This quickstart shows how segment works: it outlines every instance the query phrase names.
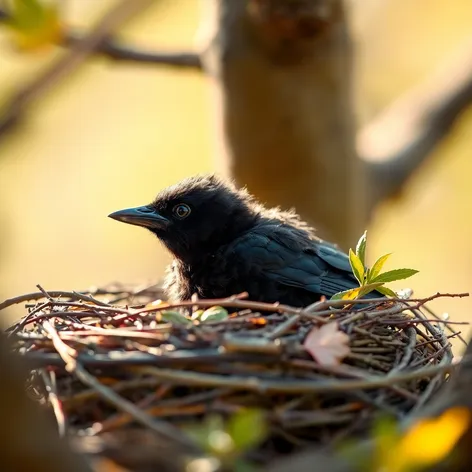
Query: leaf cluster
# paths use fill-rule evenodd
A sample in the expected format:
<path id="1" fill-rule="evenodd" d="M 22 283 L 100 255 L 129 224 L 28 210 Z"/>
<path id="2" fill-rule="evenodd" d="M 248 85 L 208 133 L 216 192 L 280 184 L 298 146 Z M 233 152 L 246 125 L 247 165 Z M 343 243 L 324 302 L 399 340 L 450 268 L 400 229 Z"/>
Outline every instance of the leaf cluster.
<path id="1" fill-rule="evenodd" d="M 365 231 L 357 243 L 355 251 L 351 248 L 349 251 L 349 260 L 353 274 L 359 283 L 359 287 L 334 294 L 331 299 L 353 300 L 361 298 L 375 290 L 388 297 L 398 297 L 397 293 L 384 285 L 388 283 L 408 278 L 419 272 L 415 269 L 403 268 L 381 272 L 386 262 L 390 258 L 391 253 L 386 254 L 378 258 L 371 267 L 366 267 L 367 231 Z"/>

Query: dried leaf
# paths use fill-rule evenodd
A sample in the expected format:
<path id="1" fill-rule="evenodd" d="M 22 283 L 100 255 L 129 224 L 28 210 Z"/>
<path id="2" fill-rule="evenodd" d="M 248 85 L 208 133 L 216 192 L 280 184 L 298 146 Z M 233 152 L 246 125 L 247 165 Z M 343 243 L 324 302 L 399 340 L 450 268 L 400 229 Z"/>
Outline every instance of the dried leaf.
<path id="1" fill-rule="evenodd" d="M 327 366 L 337 366 L 344 357 L 350 353 L 349 342 L 349 336 L 339 330 L 336 321 L 322 325 L 320 328 L 316 327 L 311 330 L 304 342 L 304 347 L 319 364 Z"/>
<path id="2" fill-rule="evenodd" d="M 170 306 L 169 303 L 162 301 L 164 300 L 158 299 L 157 299 L 145 305 L 145 307 L 146 309 L 151 308 L 161 308 Z"/>

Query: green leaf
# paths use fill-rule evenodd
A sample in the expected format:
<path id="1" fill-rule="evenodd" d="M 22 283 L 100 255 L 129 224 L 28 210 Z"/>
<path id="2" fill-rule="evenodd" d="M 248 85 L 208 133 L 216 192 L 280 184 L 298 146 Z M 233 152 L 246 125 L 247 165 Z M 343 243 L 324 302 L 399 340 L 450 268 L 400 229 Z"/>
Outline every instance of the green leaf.
<path id="1" fill-rule="evenodd" d="M 378 259 L 377 260 L 372 267 L 369 272 L 369 277 L 368 282 L 369 282 L 375 279 L 380 273 L 384 265 L 387 260 L 391 255 L 391 253 L 382 256 Z"/>
<path id="2" fill-rule="evenodd" d="M 401 269 L 397 269 L 385 272 L 379 275 L 370 282 L 380 282 L 384 283 L 391 282 L 408 278 L 414 275 L 420 271 L 412 269 L 403 268 Z"/>
<path id="3" fill-rule="evenodd" d="M 398 298 L 398 294 L 392 290 L 387 287 L 383 286 L 380 287 L 376 289 L 384 295 L 387 296 L 394 298 Z"/>
<path id="4" fill-rule="evenodd" d="M 367 240 L 366 242 L 367 235 L 367 231 L 365 231 L 358 241 L 356 248 L 356 254 L 360 260 L 363 266 L 365 266 L 365 260 L 366 246 Z"/>
<path id="5" fill-rule="evenodd" d="M 352 249 L 350 249 L 349 252 L 349 259 L 353 272 L 359 283 L 361 286 L 364 282 L 364 266 L 358 256 L 354 253 Z"/>
<path id="6" fill-rule="evenodd" d="M 203 314 L 204 314 L 204 310 L 200 309 L 198 310 L 196 310 L 192 315 L 192 320 L 196 320 L 200 319 Z"/>
<path id="7" fill-rule="evenodd" d="M 12 0 L 11 5 L 11 16 L 8 23 L 13 33 L 13 38 L 15 43 L 20 49 L 33 50 L 55 42 L 62 36 L 62 27 L 57 2 L 50 3 L 49 1 L 39 0 Z"/>
<path id="8" fill-rule="evenodd" d="M 205 452 L 213 453 L 214 449 L 210 439 L 219 433 L 225 433 L 225 427 L 223 418 L 219 415 L 213 414 L 206 418 L 205 421 L 199 424 L 193 424 L 185 427 L 185 431 Z"/>
<path id="9" fill-rule="evenodd" d="M 246 409 L 232 416 L 229 421 L 227 431 L 232 439 L 237 451 L 241 453 L 258 445 L 266 436 L 267 430 L 265 418 L 261 411 L 250 409 Z"/>
<path id="10" fill-rule="evenodd" d="M 347 291 L 342 291 L 335 294 L 329 299 L 333 300 L 352 300 L 356 298 L 361 288 L 362 287 L 358 287 L 358 288 L 346 290 Z"/>
<path id="11" fill-rule="evenodd" d="M 228 318 L 229 315 L 227 310 L 225 308 L 218 306 L 214 306 L 204 311 L 204 312 L 200 317 L 200 321 L 205 322 L 211 322 L 222 321 Z"/>
<path id="12" fill-rule="evenodd" d="M 176 311 L 172 311 L 168 310 L 170 311 L 165 311 L 161 312 L 161 320 L 172 323 L 173 324 L 180 324 L 184 325 L 190 323 L 190 321 L 187 317 Z"/>
<path id="13" fill-rule="evenodd" d="M 358 298 L 361 298 L 371 292 L 377 289 L 383 285 L 383 282 L 375 282 L 377 283 L 373 283 L 367 284 L 360 288 Z"/>

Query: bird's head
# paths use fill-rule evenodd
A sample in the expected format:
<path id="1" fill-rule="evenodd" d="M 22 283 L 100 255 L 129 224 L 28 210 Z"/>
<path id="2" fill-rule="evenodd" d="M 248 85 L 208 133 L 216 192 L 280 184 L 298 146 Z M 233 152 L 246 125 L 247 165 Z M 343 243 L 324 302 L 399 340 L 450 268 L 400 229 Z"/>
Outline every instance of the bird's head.
<path id="1" fill-rule="evenodd" d="M 183 180 L 176 184 L 161 191 L 152 203 L 144 206 L 116 211 L 108 217 L 126 223 L 147 228 L 159 238 L 176 257 L 186 262 L 191 262 L 203 257 L 217 250 L 221 245 L 226 244 L 253 225 L 258 216 L 258 206 L 247 192 L 243 190 L 236 189 L 232 183 L 224 181 L 213 175 L 200 175 Z"/>

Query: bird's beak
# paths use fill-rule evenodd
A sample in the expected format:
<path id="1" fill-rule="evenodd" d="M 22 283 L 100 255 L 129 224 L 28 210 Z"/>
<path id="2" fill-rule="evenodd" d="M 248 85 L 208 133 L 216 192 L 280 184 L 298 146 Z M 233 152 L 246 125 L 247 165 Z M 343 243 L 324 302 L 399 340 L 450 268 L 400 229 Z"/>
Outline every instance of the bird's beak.
<path id="1" fill-rule="evenodd" d="M 108 215 L 109 217 L 118 221 L 138 226 L 155 229 L 160 228 L 164 228 L 169 224 L 169 220 L 161 215 L 155 210 L 146 206 L 125 209 L 114 212 Z"/>

